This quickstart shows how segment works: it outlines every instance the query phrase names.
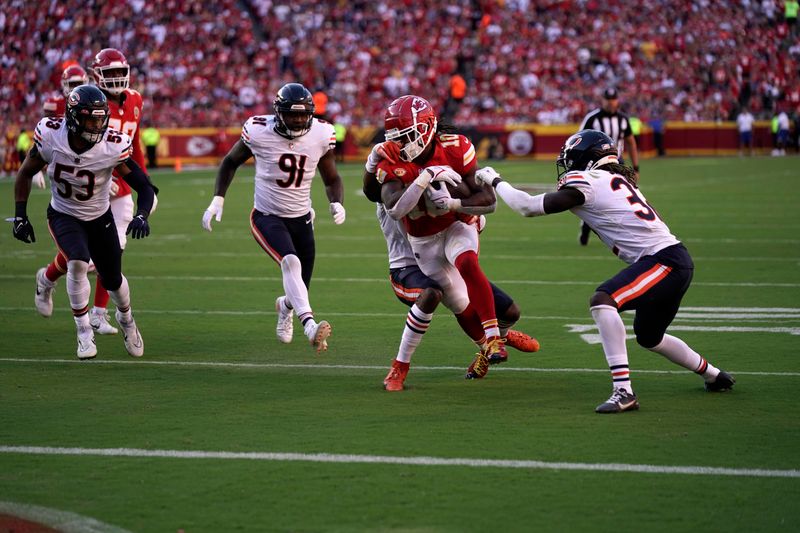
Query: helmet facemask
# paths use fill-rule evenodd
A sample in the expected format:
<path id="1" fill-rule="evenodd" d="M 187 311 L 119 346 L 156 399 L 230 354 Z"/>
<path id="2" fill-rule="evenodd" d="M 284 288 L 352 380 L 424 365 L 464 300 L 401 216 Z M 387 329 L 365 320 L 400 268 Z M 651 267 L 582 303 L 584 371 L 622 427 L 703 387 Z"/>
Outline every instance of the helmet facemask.
<path id="1" fill-rule="evenodd" d="M 98 87 L 112 95 L 119 95 L 129 87 L 130 73 L 130 67 L 127 65 L 111 65 L 113 66 L 95 67 L 95 76 Z"/>
<path id="2" fill-rule="evenodd" d="M 283 109 L 277 102 L 274 106 L 274 110 L 276 118 L 276 128 L 279 134 L 287 138 L 292 139 L 303 136 L 309 132 L 312 126 L 313 116 L 313 110 L 309 110 L 305 104 L 292 104 L 290 109 Z M 301 121 L 293 120 L 298 116 L 304 116 L 306 117 L 302 122 L 300 129 L 293 129 L 289 126 L 295 126 Z"/>
<path id="3" fill-rule="evenodd" d="M 108 127 L 110 115 L 106 99 L 97 88 L 86 85 L 74 90 L 68 97 L 66 112 L 66 124 L 68 130 L 91 144 L 96 144 L 101 141 Z M 94 91 L 98 98 L 90 103 L 81 102 L 81 97 L 86 98 L 86 91 Z"/>
<path id="4" fill-rule="evenodd" d="M 386 140 L 395 142 L 400 145 L 400 156 L 403 161 L 410 162 L 417 158 L 428 146 L 433 138 L 437 125 L 437 120 L 433 118 L 433 124 L 426 122 L 417 122 L 415 117 L 414 124 L 405 128 L 393 128 L 386 131 L 385 136 Z"/>
<path id="5" fill-rule="evenodd" d="M 76 66 L 72 66 L 65 70 L 62 76 L 61 87 L 62 85 L 62 93 L 64 97 L 68 97 L 70 92 L 77 87 L 88 83 L 88 77 L 82 68 Z"/>

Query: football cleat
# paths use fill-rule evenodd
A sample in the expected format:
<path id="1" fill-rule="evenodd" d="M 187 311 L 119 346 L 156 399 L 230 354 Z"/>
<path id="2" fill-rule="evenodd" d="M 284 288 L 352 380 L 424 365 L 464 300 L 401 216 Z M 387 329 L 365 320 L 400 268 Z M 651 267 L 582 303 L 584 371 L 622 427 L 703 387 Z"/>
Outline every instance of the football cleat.
<path id="1" fill-rule="evenodd" d="M 472 363 L 468 368 L 465 377 L 467 379 L 482 379 L 488 372 L 490 364 L 498 364 L 506 361 L 508 357 L 504 344 L 499 338 L 494 338 L 489 342 L 485 348 L 478 353 Z"/>
<path id="2" fill-rule="evenodd" d="M 522 332 L 515 330 L 509 330 L 505 339 L 505 345 L 514 348 L 519 351 L 531 353 L 536 352 L 540 349 L 540 343 L 534 338 Z"/>
<path id="3" fill-rule="evenodd" d="M 736 381 L 732 375 L 724 371 L 721 370 L 713 382 L 705 381 L 705 390 L 709 392 L 722 392 L 731 390 Z"/>
<path id="4" fill-rule="evenodd" d="M 318 354 L 328 349 L 327 339 L 331 334 L 332 329 L 330 324 L 324 320 L 318 323 L 309 329 L 307 332 L 310 343 L 315 349 Z"/>
<path id="5" fill-rule="evenodd" d="M 639 403 L 636 394 L 632 392 L 630 393 L 623 389 L 616 389 L 609 398 L 608 400 L 598 406 L 595 410 L 596 413 L 605 414 L 612 414 L 639 409 Z"/>
<path id="6" fill-rule="evenodd" d="M 492 365 L 503 363 L 508 360 L 508 355 L 504 341 L 500 340 L 497 342 L 497 346 L 493 351 L 489 351 L 488 346 L 486 353 L 489 364 Z"/>
<path id="7" fill-rule="evenodd" d="M 46 267 L 42 267 L 37 271 L 36 276 L 35 306 L 39 314 L 44 317 L 49 317 L 52 315 L 53 307 L 53 292 L 56 286 L 56 282 L 51 282 L 45 277 Z"/>
<path id="8" fill-rule="evenodd" d="M 396 360 L 394 360 L 389 372 L 383 382 L 384 389 L 388 391 L 400 391 L 404 390 L 404 381 L 409 371 L 410 363 L 406 363 Z"/>
<path id="9" fill-rule="evenodd" d="M 78 344 L 77 349 L 77 357 L 81 360 L 86 360 L 94 358 L 97 354 L 97 350 L 94 337 L 94 332 L 92 328 L 78 328 L 77 337 Z"/>
<path id="10" fill-rule="evenodd" d="M 276 299 L 275 305 L 278 316 L 277 320 L 276 333 L 278 340 L 283 343 L 291 343 L 293 336 L 293 310 L 291 309 L 283 310 L 286 308 L 283 304 L 285 297 L 282 296 Z"/>
<path id="11" fill-rule="evenodd" d="M 118 330 L 109 323 L 109 318 L 107 310 L 104 308 L 93 307 L 89 313 L 89 318 L 91 326 L 95 333 L 102 335 L 114 335 L 118 333 Z"/>
<path id="12" fill-rule="evenodd" d="M 122 313 L 118 309 L 115 314 L 115 317 L 122 330 L 124 344 L 127 351 L 132 357 L 141 357 L 144 352 L 144 347 L 143 340 L 137 327 L 132 315 L 131 316 L 130 321 L 126 321 Z"/>
<path id="13" fill-rule="evenodd" d="M 483 350 L 482 352 L 477 353 L 475 358 L 467 370 L 465 377 L 465 379 L 481 379 L 488 373 L 489 367 L 489 361 Z"/>

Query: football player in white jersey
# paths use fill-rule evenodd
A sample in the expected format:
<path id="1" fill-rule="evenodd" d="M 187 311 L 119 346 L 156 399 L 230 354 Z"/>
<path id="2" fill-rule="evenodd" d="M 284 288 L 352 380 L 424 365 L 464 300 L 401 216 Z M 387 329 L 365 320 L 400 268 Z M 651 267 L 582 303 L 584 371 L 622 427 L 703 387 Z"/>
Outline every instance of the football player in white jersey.
<path id="1" fill-rule="evenodd" d="M 730 390 L 736 382 L 731 375 L 715 367 L 681 340 L 665 332 L 679 309 L 681 300 L 691 282 L 694 266 L 688 251 L 675 237 L 638 188 L 635 171 L 618 163 L 617 147 L 606 134 L 595 130 L 584 130 L 567 138 L 557 161 L 559 170 L 557 192 L 531 196 L 507 183 L 490 166 L 477 172 L 477 178 L 494 187 L 497 194 L 514 210 L 525 216 L 533 217 L 570 210 L 593 228 L 603 242 L 629 266 L 599 286 L 590 300 L 590 310 L 599 330 L 605 355 L 611 372 L 614 390 L 610 398 L 595 409 L 599 413 L 616 413 L 637 409 L 640 405 L 631 385 L 626 344 L 626 329 L 618 313 L 632 309 L 637 310 L 633 326 L 637 341 L 642 347 L 660 354 L 669 360 L 702 376 L 707 390 L 713 392 Z"/>
<path id="2" fill-rule="evenodd" d="M 316 321 L 310 304 L 308 291 L 315 259 L 315 246 L 310 192 L 312 181 L 318 168 L 324 183 L 334 223 L 338 225 L 345 221 L 345 210 L 343 206 L 343 185 L 335 164 L 335 133 L 333 125 L 313 117 L 315 109 L 311 93 L 300 83 L 288 83 L 279 90 L 273 104 L 274 115 L 253 116 L 244 124 L 241 137 L 224 158 L 217 173 L 214 198 L 203 216 L 202 227 L 212 232 L 211 219 L 221 220 L 225 195 L 237 169 L 251 157 L 255 157 L 256 166 L 254 208 L 251 213 L 251 232 L 258 243 L 270 257 L 279 264 L 282 272 L 284 295 L 277 298 L 275 305 L 278 315 L 276 331 L 279 342 L 290 343 L 293 336 L 293 314 L 296 313 L 312 346 L 319 352 L 327 350 L 327 339 L 331 333 L 331 326 L 326 320 Z"/>
<path id="3" fill-rule="evenodd" d="M 121 271 L 121 248 L 110 206 L 112 172 L 116 170 L 138 192 L 138 211 L 126 230 L 135 239 L 147 237 L 150 230 L 147 220 L 153 205 L 155 190 L 146 174 L 131 160 L 132 140 L 126 134 L 108 129 L 109 109 L 106 97 L 96 86 L 83 85 L 74 89 L 67 98 L 65 118 L 44 118 L 37 125 L 34 136 L 35 144 L 17 175 L 15 185 L 16 212 L 13 227 L 14 236 L 26 243 L 35 242 L 34 230 L 27 216 L 27 204 L 33 176 L 46 167 L 53 194 L 47 212 L 49 230 L 59 249 L 67 257 L 67 290 L 77 329 L 78 346 L 77 354 L 80 359 L 90 359 L 96 356 L 97 351 L 88 314 L 90 287 L 87 274 L 91 259 L 117 307 L 116 319 L 123 331 L 124 344 L 129 354 L 135 357 L 143 356 L 143 341 L 132 315 L 128 282 Z"/>

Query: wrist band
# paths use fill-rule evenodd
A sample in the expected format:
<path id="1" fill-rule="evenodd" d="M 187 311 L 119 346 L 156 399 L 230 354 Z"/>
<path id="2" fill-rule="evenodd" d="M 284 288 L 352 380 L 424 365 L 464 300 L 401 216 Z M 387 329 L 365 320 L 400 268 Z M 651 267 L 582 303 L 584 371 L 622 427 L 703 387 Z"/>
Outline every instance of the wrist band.
<path id="1" fill-rule="evenodd" d="M 493 188 L 496 188 L 499 183 L 503 181 L 502 178 L 498 177 L 493 180 L 491 185 L 492 185 Z"/>

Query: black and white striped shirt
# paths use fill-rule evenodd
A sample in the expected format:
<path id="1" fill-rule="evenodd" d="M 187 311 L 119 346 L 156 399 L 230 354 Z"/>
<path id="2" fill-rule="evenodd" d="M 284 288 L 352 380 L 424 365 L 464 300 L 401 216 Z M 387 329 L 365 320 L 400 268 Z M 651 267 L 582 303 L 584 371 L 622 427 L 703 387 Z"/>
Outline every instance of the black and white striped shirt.
<path id="1" fill-rule="evenodd" d="M 629 120 L 626 114 L 620 112 L 610 113 L 601 108 L 589 112 L 584 118 L 579 129 L 580 130 L 591 129 L 601 131 L 608 135 L 617 144 L 618 155 L 621 156 L 624 148 L 624 138 L 632 134 Z"/>

